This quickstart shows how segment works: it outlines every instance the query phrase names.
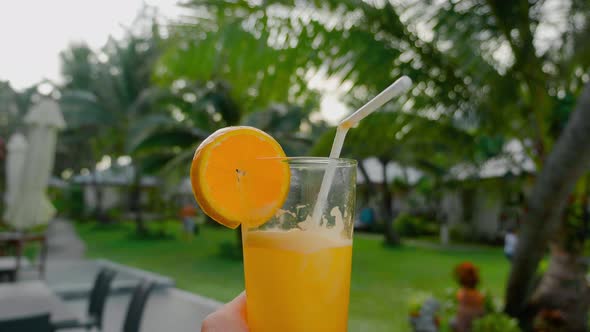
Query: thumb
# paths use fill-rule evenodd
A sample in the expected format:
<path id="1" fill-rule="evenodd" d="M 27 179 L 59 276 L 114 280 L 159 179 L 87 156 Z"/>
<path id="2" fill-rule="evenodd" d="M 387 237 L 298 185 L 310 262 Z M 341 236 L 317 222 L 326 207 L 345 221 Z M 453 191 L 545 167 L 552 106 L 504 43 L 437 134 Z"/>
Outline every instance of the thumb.
<path id="1" fill-rule="evenodd" d="M 203 322 L 201 332 L 248 332 L 249 330 L 247 325 L 246 306 L 246 295 L 243 291 L 239 296 L 216 311 L 208 316 Z"/>
<path id="2" fill-rule="evenodd" d="M 235 299 L 230 302 L 226 304 L 222 308 L 222 310 L 226 310 L 230 312 L 239 313 L 244 315 L 245 318 L 246 310 L 246 294 L 244 290 L 242 293 L 238 295 Z"/>

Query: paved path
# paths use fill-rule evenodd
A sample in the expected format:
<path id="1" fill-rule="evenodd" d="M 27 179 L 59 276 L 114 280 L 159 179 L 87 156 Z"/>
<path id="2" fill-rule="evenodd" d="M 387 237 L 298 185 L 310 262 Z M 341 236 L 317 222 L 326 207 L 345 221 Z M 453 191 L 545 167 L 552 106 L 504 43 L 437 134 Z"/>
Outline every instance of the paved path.
<path id="1" fill-rule="evenodd" d="M 82 259 L 84 257 L 85 249 L 85 245 L 84 243 L 77 234 L 73 225 L 69 221 L 62 219 L 56 219 L 50 223 L 47 230 L 48 252 L 48 260 L 78 259 Z"/>
<path id="2" fill-rule="evenodd" d="M 190 332 L 199 331 L 203 319 L 222 304 L 216 301 L 173 288 L 156 290 L 150 297 L 148 304 L 144 313 L 141 332 L 160 332 L 164 331 L 179 332 Z M 50 224 L 47 231 L 48 249 L 48 280 L 58 279 L 62 281 L 77 276 L 86 275 L 89 269 L 90 261 L 84 261 L 85 244 L 77 234 L 74 226 L 67 220 L 57 219 Z M 112 295 L 108 297 L 105 313 L 103 331 L 108 332 L 120 332 L 127 309 L 130 294 Z M 87 305 L 87 299 L 67 300 L 68 305 L 73 312 L 82 319 L 85 315 Z M 71 263 L 66 277 L 60 269 L 51 269 L 58 266 L 63 267 Z M 90 275 L 85 282 L 91 283 L 94 276 Z M 84 330 L 72 329 L 71 332 L 84 332 Z M 122 278 L 122 273 L 117 277 Z"/>
<path id="3" fill-rule="evenodd" d="M 48 270 L 52 267 L 52 262 L 80 260 L 84 258 L 85 248 L 85 244 L 78 236 L 73 226 L 69 221 L 62 219 L 56 219 L 49 223 L 46 233 L 47 239 L 47 256 L 46 269 Z M 19 280 L 35 280 L 39 278 L 38 269 L 22 269 L 19 274 Z"/>

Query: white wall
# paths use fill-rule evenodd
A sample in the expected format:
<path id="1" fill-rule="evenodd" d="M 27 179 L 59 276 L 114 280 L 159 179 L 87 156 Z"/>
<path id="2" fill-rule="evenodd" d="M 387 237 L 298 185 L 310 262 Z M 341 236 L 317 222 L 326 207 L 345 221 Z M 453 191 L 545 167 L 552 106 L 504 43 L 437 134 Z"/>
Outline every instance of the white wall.
<path id="1" fill-rule="evenodd" d="M 477 236 L 482 236 L 491 239 L 497 236 L 499 228 L 499 221 L 502 208 L 502 200 L 501 191 L 497 188 L 491 187 L 481 187 L 476 190 L 473 211 L 473 224 L 474 230 Z"/>
<path id="2" fill-rule="evenodd" d="M 102 210 L 106 210 L 114 207 L 120 204 L 122 198 L 119 191 L 115 187 L 107 186 L 102 186 L 100 190 L 102 191 Z M 95 209 L 97 205 L 97 199 L 95 194 L 96 192 L 93 186 L 88 185 L 84 187 L 84 197 L 85 207 L 87 211 L 91 211 Z"/>
<path id="3" fill-rule="evenodd" d="M 444 191 L 441 201 L 441 209 L 446 217 L 447 219 L 447 223 L 449 226 L 463 222 L 464 216 L 464 209 L 462 199 L 461 190 L 453 190 L 449 189 Z"/>
<path id="4" fill-rule="evenodd" d="M 127 208 L 128 204 L 128 188 L 117 186 L 101 186 L 102 194 L 102 210 L 106 210 L 117 207 Z M 85 207 L 88 212 L 94 210 L 97 204 L 94 186 L 86 185 L 84 188 L 84 197 Z M 141 202 L 143 206 L 149 202 L 149 196 L 147 192 L 143 191 L 141 194 Z"/>

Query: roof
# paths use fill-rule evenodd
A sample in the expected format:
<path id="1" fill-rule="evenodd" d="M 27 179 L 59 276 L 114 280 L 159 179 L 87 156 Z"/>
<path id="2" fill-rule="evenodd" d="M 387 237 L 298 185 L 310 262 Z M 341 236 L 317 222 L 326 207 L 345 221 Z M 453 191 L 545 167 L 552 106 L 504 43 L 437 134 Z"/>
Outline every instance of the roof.
<path id="1" fill-rule="evenodd" d="M 69 184 L 65 181 L 57 177 L 53 176 L 49 178 L 48 182 L 48 186 L 54 188 L 61 188 L 59 189 L 66 188 L 68 185 Z"/>
<path id="2" fill-rule="evenodd" d="M 72 180 L 73 183 L 82 184 L 90 184 L 96 182 L 103 185 L 126 186 L 133 184 L 135 173 L 134 167 L 130 165 L 122 166 L 116 165 L 118 166 L 112 166 L 104 170 L 96 171 L 75 176 Z M 141 181 L 141 187 L 151 187 L 159 185 L 159 178 L 152 176 L 142 176 Z"/>
<path id="3" fill-rule="evenodd" d="M 408 167 L 402 168 L 397 162 L 389 162 L 386 167 L 387 175 L 387 182 L 390 183 L 397 178 L 405 178 L 404 169 L 407 174 L 409 184 L 415 184 L 422 177 L 423 173 L 416 168 Z M 369 179 L 374 183 L 383 183 L 383 168 L 381 162 L 375 157 L 371 157 L 362 160 L 363 165 L 368 174 Z M 361 171 L 357 171 L 357 183 L 365 183 L 366 181 Z"/>
<path id="4" fill-rule="evenodd" d="M 450 169 L 448 179 L 455 180 L 464 180 L 477 178 L 481 179 L 485 179 L 503 177 L 507 175 L 521 175 L 527 173 L 534 173 L 536 169 L 535 163 L 527 154 L 521 142 L 517 140 L 510 140 L 503 148 L 502 152 L 499 156 L 489 159 L 478 167 L 472 164 L 466 163 L 458 164 Z"/>

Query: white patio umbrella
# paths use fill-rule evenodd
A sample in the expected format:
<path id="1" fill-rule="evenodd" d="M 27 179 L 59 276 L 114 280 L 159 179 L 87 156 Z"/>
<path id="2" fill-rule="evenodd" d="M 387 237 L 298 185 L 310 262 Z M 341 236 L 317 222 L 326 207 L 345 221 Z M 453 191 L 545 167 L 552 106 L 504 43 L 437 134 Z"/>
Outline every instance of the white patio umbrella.
<path id="1" fill-rule="evenodd" d="M 47 184 L 53 167 L 58 130 L 65 128 L 65 122 L 56 102 L 50 99 L 44 99 L 33 107 L 26 116 L 24 120 L 29 129 L 28 136 L 29 143 L 26 155 L 20 183 L 12 204 L 8 210 L 6 221 L 18 230 L 24 230 L 36 225 L 48 223 L 55 213 L 55 209 L 46 195 Z"/>
<path id="2" fill-rule="evenodd" d="M 28 144 L 24 136 L 20 133 L 16 133 L 11 136 L 7 145 L 7 154 L 5 172 L 6 170 L 6 190 L 4 199 L 7 207 L 11 206 L 13 204 L 15 195 L 20 185 L 22 172 L 25 162 L 25 156 Z M 6 219 L 7 212 L 6 210 L 4 216 Z"/>

